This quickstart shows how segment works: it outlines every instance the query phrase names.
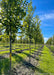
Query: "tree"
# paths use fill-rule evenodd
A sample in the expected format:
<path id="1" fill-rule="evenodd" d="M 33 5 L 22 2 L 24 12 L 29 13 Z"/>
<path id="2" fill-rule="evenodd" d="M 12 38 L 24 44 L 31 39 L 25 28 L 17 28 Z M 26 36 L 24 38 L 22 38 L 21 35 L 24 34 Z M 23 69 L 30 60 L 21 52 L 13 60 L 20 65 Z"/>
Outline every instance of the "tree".
<path id="1" fill-rule="evenodd" d="M 2 26 L 0 24 L 0 42 L 2 39 Z"/>
<path id="2" fill-rule="evenodd" d="M 53 36 L 53 46 L 54 44 L 54 34 Z"/>
<path id="3" fill-rule="evenodd" d="M 32 1 L 30 1 L 30 3 L 28 5 L 28 12 L 24 19 L 23 24 L 23 28 L 25 28 L 25 35 L 27 35 L 29 37 L 30 41 L 30 47 L 31 45 L 31 41 L 32 37 L 33 27 L 32 21 L 35 8 L 32 7 Z M 30 49 L 30 55 L 31 53 L 31 47 Z M 29 58 L 29 64 L 30 62 L 30 56 Z"/>
<path id="4" fill-rule="evenodd" d="M 40 34 L 38 42 L 40 44 L 44 44 L 44 39 L 42 34 Z"/>
<path id="5" fill-rule="evenodd" d="M 51 39 L 50 37 L 46 43 L 47 44 L 51 45 L 52 43 L 52 36 Z"/>
<path id="6" fill-rule="evenodd" d="M 46 43 L 46 44 L 53 45 L 54 45 L 54 35 L 48 39 Z"/>
<path id="7" fill-rule="evenodd" d="M 11 59 L 11 52 L 12 54 L 11 49 L 11 44 L 12 36 L 14 36 L 14 34 L 18 32 L 18 30 L 21 26 L 21 22 L 20 22 L 25 15 L 26 15 L 26 11 L 23 9 L 26 9 L 27 3 L 27 1 L 25 0 L 2 0 L 1 3 L 1 11 L 0 15 L 1 13 L 1 17 L 0 21 L 5 29 L 5 31 L 7 34 L 8 36 L 9 34 L 10 40 L 10 61 Z M 10 62 L 10 72 L 11 70 L 11 60 Z"/>
<path id="8" fill-rule="evenodd" d="M 26 15 L 26 11 L 25 13 L 24 8 L 25 6 L 23 0 L 2 0 L 1 3 L 1 9 L 2 7 L 1 14 L 2 20 L 1 21 L 3 25 L 5 28 L 6 33 L 9 35 L 10 31 L 10 25 L 11 27 L 11 34 L 14 35 L 12 34 L 18 32 L 18 28 L 19 29 L 21 24 L 20 21 L 21 19 L 22 21 L 22 18 Z M 10 7 L 11 5 L 11 9 Z M 13 7 L 14 7 L 14 8 L 13 9 Z"/>
<path id="9" fill-rule="evenodd" d="M 40 25 L 41 22 L 38 16 L 36 15 L 35 19 L 34 17 L 33 19 L 33 23 L 34 27 L 33 32 L 33 36 L 35 43 L 35 47 L 36 49 L 36 44 L 39 43 L 40 44 L 43 40 L 43 36 L 42 36 L 40 27 L 41 23 Z"/>
<path id="10" fill-rule="evenodd" d="M 4 29 L 3 25 L 0 23 L 0 41 L 2 42 L 3 39 Z"/>

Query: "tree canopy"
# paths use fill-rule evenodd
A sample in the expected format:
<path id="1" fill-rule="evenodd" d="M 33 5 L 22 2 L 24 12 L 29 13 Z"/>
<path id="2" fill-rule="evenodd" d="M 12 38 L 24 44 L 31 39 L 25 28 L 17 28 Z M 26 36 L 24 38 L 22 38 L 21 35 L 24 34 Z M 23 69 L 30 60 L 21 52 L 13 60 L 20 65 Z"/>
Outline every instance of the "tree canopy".
<path id="1" fill-rule="evenodd" d="M 24 0 L 2 0 L 0 4 L 1 4 L 1 10 L 0 15 L 1 13 L 1 17 L 0 21 L 4 28 L 6 33 L 7 33 L 8 36 L 10 32 L 10 28 L 11 26 L 11 31 L 12 37 L 16 38 L 15 37 L 15 33 L 17 33 L 19 28 L 21 27 L 21 22 L 22 18 L 26 15 L 26 11 L 27 1 L 26 0 L 22 1 Z"/>

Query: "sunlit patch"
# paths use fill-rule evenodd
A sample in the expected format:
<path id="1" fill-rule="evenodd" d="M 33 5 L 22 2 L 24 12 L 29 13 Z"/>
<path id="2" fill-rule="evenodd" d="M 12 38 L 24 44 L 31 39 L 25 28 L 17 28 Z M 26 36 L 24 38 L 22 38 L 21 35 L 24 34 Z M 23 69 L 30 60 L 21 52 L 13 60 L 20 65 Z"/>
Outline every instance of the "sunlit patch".
<path id="1" fill-rule="evenodd" d="M 1 13 L 1 9 L 0 7 L 0 11 Z"/>

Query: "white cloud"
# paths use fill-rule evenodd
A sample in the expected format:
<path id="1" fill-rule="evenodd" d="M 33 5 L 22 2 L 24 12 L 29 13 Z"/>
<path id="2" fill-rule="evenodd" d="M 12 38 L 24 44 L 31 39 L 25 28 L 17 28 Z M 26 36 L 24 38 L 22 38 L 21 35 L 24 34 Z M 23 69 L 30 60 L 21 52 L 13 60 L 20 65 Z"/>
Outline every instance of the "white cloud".
<path id="1" fill-rule="evenodd" d="M 40 19 L 42 20 L 53 19 L 54 19 L 54 13 L 48 13 L 50 14 L 46 14 L 40 15 Z"/>
<path id="2" fill-rule="evenodd" d="M 48 39 L 47 37 L 44 37 L 44 43 L 46 43 Z"/>

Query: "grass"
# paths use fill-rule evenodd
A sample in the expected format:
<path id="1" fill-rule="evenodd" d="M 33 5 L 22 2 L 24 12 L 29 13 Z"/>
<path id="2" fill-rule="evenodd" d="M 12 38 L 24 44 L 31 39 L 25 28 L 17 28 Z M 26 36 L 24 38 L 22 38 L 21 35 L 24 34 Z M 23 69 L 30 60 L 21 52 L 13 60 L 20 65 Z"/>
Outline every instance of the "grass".
<path id="1" fill-rule="evenodd" d="M 28 45 L 26 44 L 21 44 L 23 45 L 19 44 L 12 44 L 12 52 L 18 51 L 26 49 L 29 49 L 29 43 Z M 10 52 L 9 47 L 9 45 L 5 46 L 7 45 L 0 45 L 0 54 L 10 53 L 8 52 Z M 34 50 L 35 46 L 36 45 L 31 45 L 31 49 L 33 47 Z M 38 46 L 35 48 L 38 49 Z M 39 45 L 39 47 L 40 47 L 40 46 Z M 2 50 L 3 50 L 3 51 L 2 52 Z M 6 52 L 6 50 L 7 50 L 7 51 Z"/>
<path id="2" fill-rule="evenodd" d="M 6 75 L 9 69 L 9 59 L 7 58 L 2 59 L 4 60 L 0 60 L 0 75 L 4 75 L 2 74 Z"/>
<path id="3" fill-rule="evenodd" d="M 19 57 L 23 58 L 23 59 L 30 55 L 30 51 L 29 50 L 23 51 L 22 53 L 17 54 L 17 58 L 19 56 Z M 38 47 L 36 48 L 36 50 L 34 48 L 33 49 L 31 49 L 31 53 L 34 53 L 34 51 L 37 51 Z M 14 57 L 15 55 L 12 56 L 12 61 L 15 62 L 15 58 Z M 18 59 L 18 62 L 21 61 Z M 13 60 L 14 60 L 14 61 Z"/>
<path id="4" fill-rule="evenodd" d="M 26 57 L 30 55 L 29 50 L 25 50 L 27 51 L 23 51 L 23 52 L 18 54 L 14 54 L 12 57 L 12 68 L 15 64 L 16 65 L 20 63 L 22 63 L 22 62 Z M 2 75 L 3 72 L 4 74 L 5 75 L 7 72 L 8 74 L 10 60 L 8 59 L 10 58 L 5 58 L 1 60 L 0 61 L 0 75 Z M 16 51 L 12 50 L 12 52 L 18 51 L 25 49 L 28 49 L 29 48 L 29 44 L 27 48 L 27 45 L 24 47 L 21 46 L 19 47 L 19 44 L 17 48 L 19 48 L 21 49 L 16 49 L 14 50 Z M 9 53 L 9 51 L 1 51 L 0 54 L 2 55 L 6 53 Z M 32 54 L 35 50 L 35 49 L 36 48 L 32 48 L 31 51 Z M 2 45 L 1 45 L 3 49 L 6 49 L 6 47 Z M 36 50 L 39 48 L 37 45 Z M 15 44 L 15 48 L 16 48 L 16 46 Z M 33 47 L 33 45 L 31 46 L 32 47 Z M 34 46 L 35 47 L 35 44 Z M 40 45 L 40 47 L 41 47 L 41 46 Z M 1 50 L 1 49 L 0 48 L 0 50 Z M 1 55 L 1 57 L 2 57 L 2 56 Z"/>
<path id="5" fill-rule="evenodd" d="M 54 75 L 53 72 L 54 74 L 54 56 L 52 54 L 51 50 L 45 46 L 44 47 L 42 50 L 42 55 L 40 56 L 39 57 L 40 60 L 39 61 L 40 66 L 37 67 L 36 72 L 39 73 L 41 74 L 39 75 L 50 75 L 49 73 L 53 73 L 51 75 L 53 75 Z M 29 53 L 29 50 L 25 50 L 27 51 L 23 51 L 22 53 L 13 54 L 12 57 L 12 69 L 14 65 L 15 66 L 20 63 L 23 64 L 21 63 L 27 62 L 24 60 L 28 57 L 30 57 L 28 56 L 32 54 Z M 4 74 L 4 75 L 8 72 L 9 68 L 9 64 L 10 62 L 9 58 L 5 58 L 1 60 L 0 61 L 0 66 L 1 64 L 0 69 L 0 75 L 2 75 L 3 72 Z M 14 43 L 13 47 L 15 48 L 19 48 L 11 51 L 15 53 L 15 51 L 19 51 L 25 49 L 29 49 L 29 45 L 15 45 Z M 35 48 L 31 48 L 31 53 L 34 53 L 35 49 L 37 52 L 37 49 L 41 47 L 42 46 L 37 46 L 36 49 Z M 6 53 L 9 53 L 9 51 L 3 51 L 1 52 L 0 53 L 2 55 Z M 1 46 L 5 49 L 7 48 L 5 46 Z M 31 47 L 35 47 L 35 45 L 31 45 Z"/>
<path id="6" fill-rule="evenodd" d="M 46 71 L 44 72 L 49 74 L 46 75 L 51 75 L 49 73 L 54 73 L 54 55 L 53 57 L 51 50 L 50 52 L 50 48 L 49 50 L 45 45 L 44 48 L 42 50 L 42 55 L 41 55 L 39 63 L 40 63 L 40 69 L 42 69 L 44 71 Z M 53 75 L 54 75 L 54 74 L 51 74 Z M 43 74 L 42 73 L 42 75 L 43 75 Z"/>
<path id="7" fill-rule="evenodd" d="M 51 46 L 50 48 L 53 53 L 54 53 L 54 46 Z"/>

